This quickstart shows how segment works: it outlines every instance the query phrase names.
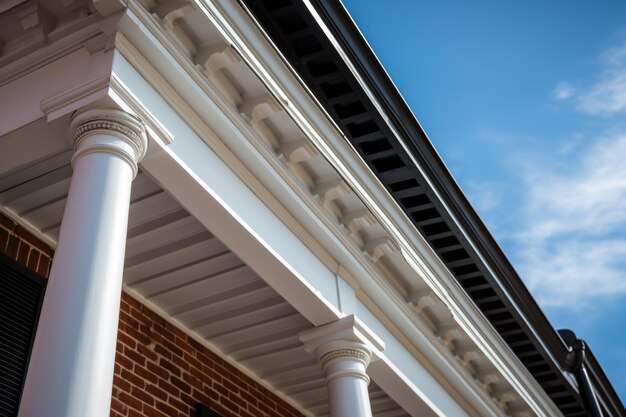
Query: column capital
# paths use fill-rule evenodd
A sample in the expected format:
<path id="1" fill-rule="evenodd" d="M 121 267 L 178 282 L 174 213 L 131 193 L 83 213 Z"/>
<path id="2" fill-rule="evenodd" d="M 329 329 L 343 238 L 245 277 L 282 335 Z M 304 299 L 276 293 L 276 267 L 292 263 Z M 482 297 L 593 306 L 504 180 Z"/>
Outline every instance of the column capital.
<path id="1" fill-rule="evenodd" d="M 331 361 L 340 359 L 361 361 L 366 368 L 372 360 L 378 359 L 378 355 L 385 347 L 384 342 L 355 317 L 351 315 L 330 323 L 304 332 L 299 335 L 307 351 L 318 359 L 323 367 Z"/>
<path id="2" fill-rule="evenodd" d="M 75 151 L 72 162 L 84 155 L 95 152 L 107 152 L 115 154 L 128 162 L 136 176 L 137 171 L 137 165 L 145 155 L 147 148 L 147 138 L 145 125 L 139 118 L 126 112 L 112 109 L 91 109 L 73 115 L 71 125 L 71 136 Z"/>

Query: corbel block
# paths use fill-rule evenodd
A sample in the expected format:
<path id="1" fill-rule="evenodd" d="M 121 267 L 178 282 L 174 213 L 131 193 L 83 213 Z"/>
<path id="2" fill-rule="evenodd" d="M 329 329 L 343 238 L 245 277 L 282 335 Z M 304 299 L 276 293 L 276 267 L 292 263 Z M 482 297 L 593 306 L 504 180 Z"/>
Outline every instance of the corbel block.
<path id="1" fill-rule="evenodd" d="M 285 159 L 291 163 L 296 164 L 304 162 L 317 155 L 317 149 L 308 141 L 304 139 L 300 139 L 295 141 L 285 142 L 280 146 L 279 153 L 283 155 Z"/>

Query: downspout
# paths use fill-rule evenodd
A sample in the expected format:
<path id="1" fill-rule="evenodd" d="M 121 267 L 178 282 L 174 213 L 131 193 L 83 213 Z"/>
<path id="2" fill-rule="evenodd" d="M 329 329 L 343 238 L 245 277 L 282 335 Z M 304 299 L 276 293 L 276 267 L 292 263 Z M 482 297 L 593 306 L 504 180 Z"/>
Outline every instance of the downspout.
<path id="1" fill-rule="evenodd" d="M 585 340 L 578 339 L 573 331 L 566 329 L 557 331 L 561 337 L 568 346 L 568 352 L 565 359 L 565 370 L 570 373 L 574 374 L 585 409 L 589 417 L 604 417 L 596 396 L 587 370 L 585 365 L 586 345 Z"/>

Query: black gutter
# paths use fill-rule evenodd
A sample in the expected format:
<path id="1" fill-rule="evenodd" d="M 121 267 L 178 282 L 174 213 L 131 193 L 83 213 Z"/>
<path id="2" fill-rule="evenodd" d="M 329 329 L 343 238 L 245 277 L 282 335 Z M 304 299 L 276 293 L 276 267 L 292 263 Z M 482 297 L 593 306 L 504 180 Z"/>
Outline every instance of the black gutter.
<path id="1" fill-rule="evenodd" d="M 601 368 L 591 350 L 585 341 L 577 338 L 576 334 L 572 331 L 568 329 L 562 329 L 557 332 L 568 346 L 569 352 L 566 358 L 566 370 L 575 376 L 585 408 L 592 417 L 604 417 L 602 411 L 603 407 L 599 404 L 598 397 L 598 393 L 610 393 L 611 395 L 604 397 L 609 400 L 618 397 L 609 381 L 603 372 L 598 372 Z M 618 408 L 619 404 L 611 404 L 611 408 Z"/>
<path id="2" fill-rule="evenodd" d="M 283 55 L 331 116 L 354 147 L 388 190 L 501 336 L 566 417 L 581 417 L 587 415 L 581 397 L 563 371 L 569 349 L 554 330 L 510 263 L 462 192 L 410 110 L 342 5 L 335 1 L 310 0 L 312 5 L 339 44 L 348 59 L 382 108 L 381 112 L 305 5 L 300 0 L 240 0 L 262 26 Z M 600 391 L 603 406 L 609 408 L 604 417 L 626 417 L 623 406 L 611 387 Z M 589 366 L 589 372 L 604 375 L 600 367 Z M 425 171 L 422 175 L 415 162 Z"/>
<path id="3" fill-rule="evenodd" d="M 575 375 L 580 394 L 586 410 L 591 417 L 604 417 L 594 391 L 593 385 L 590 379 L 586 363 L 586 343 L 582 340 L 578 339 L 572 331 L 568 330 L 561 330 L 560 334 L 569 346 L 570 350 L 566 358 L 566 370 Z"/>

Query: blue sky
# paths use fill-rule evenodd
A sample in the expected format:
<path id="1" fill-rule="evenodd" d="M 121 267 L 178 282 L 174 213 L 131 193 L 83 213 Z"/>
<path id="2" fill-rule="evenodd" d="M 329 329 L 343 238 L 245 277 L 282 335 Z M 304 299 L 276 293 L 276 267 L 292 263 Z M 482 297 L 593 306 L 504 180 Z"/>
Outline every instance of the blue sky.
<path id="1" fill-rule="evenodd" d="M 460 185 L 482 217 L 556 328 L 568 327 L 587 340 L 622 399 L 626 403 L 626 2 L 614 0 L 508 1 L 405 1 L 343 0 L 345 4 Z"/>

